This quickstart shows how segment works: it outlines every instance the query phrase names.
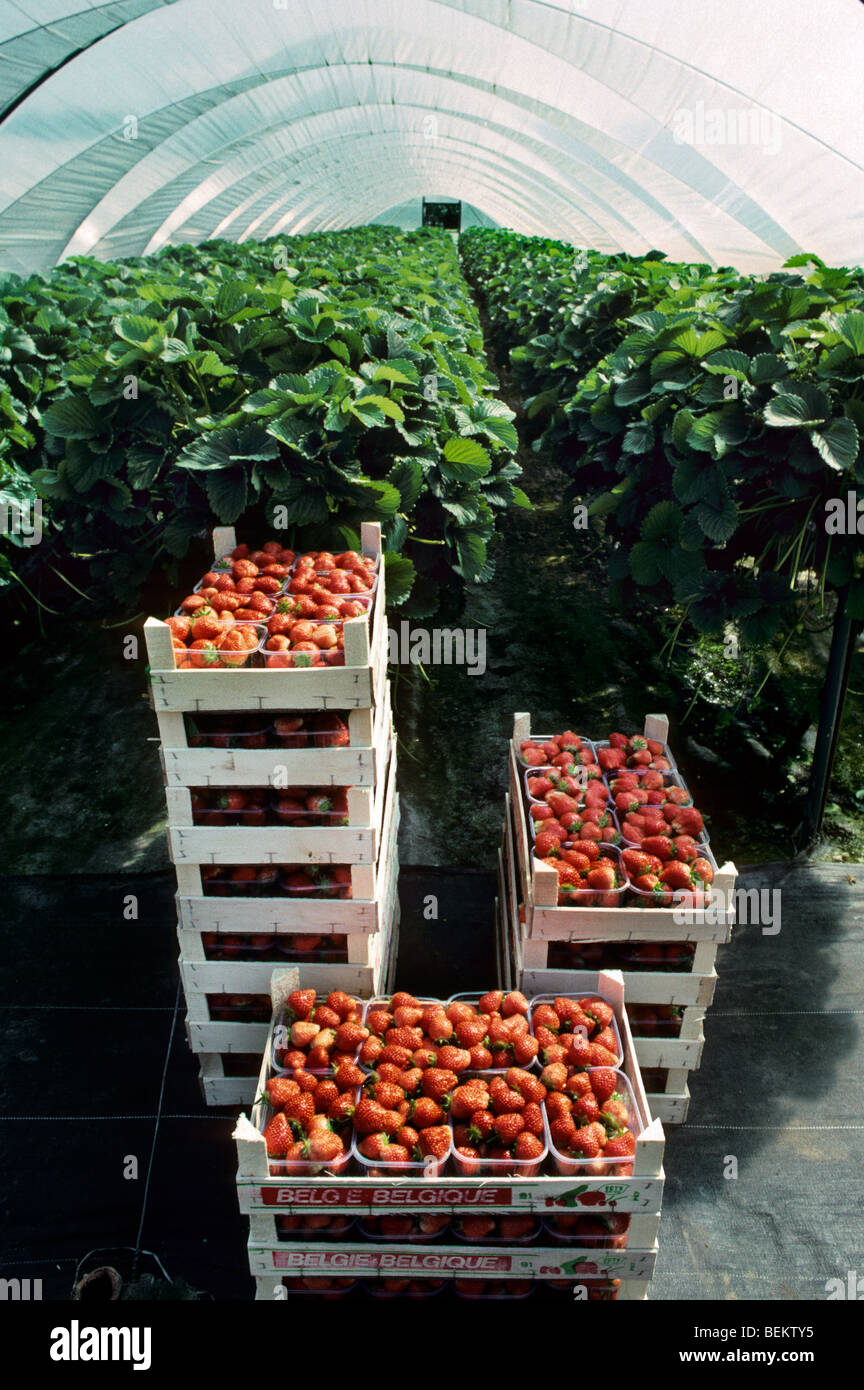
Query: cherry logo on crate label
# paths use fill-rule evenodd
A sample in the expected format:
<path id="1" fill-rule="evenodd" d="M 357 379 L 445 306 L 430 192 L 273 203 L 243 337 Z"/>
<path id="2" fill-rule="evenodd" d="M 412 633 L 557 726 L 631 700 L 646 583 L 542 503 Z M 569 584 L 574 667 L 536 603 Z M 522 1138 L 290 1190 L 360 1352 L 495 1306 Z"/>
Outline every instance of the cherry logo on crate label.
<path id="1" fill-rule="evenodd" d="M 487 1187 L 421 1188 L 417 1187 L 343 1188 L 299 1187 L 270 1187 L 257 1189 L 264 1206 L 364 1207 L 393 1206 L 509 1206 L 512 1202 L 511 1188 Z"/>

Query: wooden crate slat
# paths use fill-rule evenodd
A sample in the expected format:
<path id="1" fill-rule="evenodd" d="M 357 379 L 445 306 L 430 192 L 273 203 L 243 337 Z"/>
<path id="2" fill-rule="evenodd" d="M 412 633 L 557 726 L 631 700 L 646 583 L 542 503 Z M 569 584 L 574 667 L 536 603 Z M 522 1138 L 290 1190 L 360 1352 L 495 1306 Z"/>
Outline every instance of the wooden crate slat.
<path id="1" fill-rule="evenodd" d="M 375 706 L 350 710 L 348 722 L 351 745 L 343 748 L 309 748 L 221 749 L 188 747 L 183 714 L 159 716 L 166 782 L 167 786 L 270 786 L 278 780 L 282 785 L 337 786 L 373 786 L 382 774 L 381 762 L 388 750 L 392 720 L 390 681 L 385 679 L 382 699 Z M 180 720 L 180 726 L 162 730 L 162 720 Z"/>

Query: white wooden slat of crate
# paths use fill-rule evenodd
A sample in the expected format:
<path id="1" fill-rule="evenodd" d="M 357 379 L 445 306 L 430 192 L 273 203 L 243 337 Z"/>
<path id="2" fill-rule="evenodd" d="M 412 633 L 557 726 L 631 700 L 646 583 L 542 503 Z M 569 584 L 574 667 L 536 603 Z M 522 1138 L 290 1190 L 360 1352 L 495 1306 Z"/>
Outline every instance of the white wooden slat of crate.
<path id="1" fill-rule="evenodd" d="M 382 830 L 382 851 L 377 865 L 354 865 L 351 870 L 353 898 L 347 899 L 308 899 L 295 903 L 288 898 L 216 897 L 203 895 L 199 865 L 176 865 L 179 891 L 177 897 L 178 927 L 181 932 L 225 932 L 233 934 L 312 933 L 357 935 L 382 930 L 381 903 L 389 889 L 389 877 L 399 869 L 396 849 L 400 819 L 399 797 L 395 790 L 396 773 L 395 756 L 390 766 Z"/>
<path id="2" fill-rule="evenodd" d="M 257 787 L 289 784 L 320 787 L 353 786 L 372 787 L 382 778 L 392 736 L 392 713 L 390 681 L 384 680 L 382 701 L 374 706 L 348 711 L 350 746 L 338 748 L 305 748 L 225 749 L 188 747 L 183 714 L 158 714 L 165 786 L 210 786 Z"/>
<path id="3" fill-rule="evenodd" d="M 348 1276 L 354 1271 L 421 1277 L 437 1277 L 448 1272 L 464 1277 L 473 1274 L 486 1278 L 565 1278 L 575 1262 L 600 1266 L 609 1278 L 624 1277 L 646 1281 L 653 1276 L 657 1250 L 638 1250 L 629 1245 L 625 1250 L 588 1250 L 584 1248 L 500 1247 L 484 1249 L 467 1245 L 436 1245 L 366 1242 L 355 1244 L 339 1244 L 338 1251 L 324 1241 L 303 1243 L 299 1240 L 261 1244 L 251 1233 L 247 1249 L 251 1273 L 258 1274 L 281 1270 L 283 1274 L 325 1272 Z"/>
<path id="4" fill-rule="evenodd" d="M 221 987 L 217 987 L 219 978 L 206 975 L 196 975 L 195 988 L 185 984 L 191 968 L 181 963 L 181 971 L 186 989 L 187 1019 L 187 1035 L 193 1052 L 261 1052 L 267 1041 L 267 1024 L 210 1021 L 207 994 L 266 994 L 274 971 L 280 968 L 278 962 L 251 963 L 251 974 L 245 975 L 241 985 L 239 975 L 221 976 Z M 376 997 L 385 986 L 393 963 L 394 944 L 398 937 L 399 905 L 397 897 L 392 904 L 386 930 L 370 938 L 370 965 L 364 966 L 341 963 L 305 964 L 300 965 L 302 984 L 324 994 L 339 988 L 363 998 Z M 228 963 L 230 969 L 237 970 L 244 963 Z"/>
<path id="5" fill-rule="evenodd" d="M 685 1081 L 680 1091 L 674 1094 L 668 1093 L 651 1093 L 649 1100 L 654 1112 L 664 1124 L 683 1124 L 686 1120 L 691 1099 L 689 1089 Z"/>

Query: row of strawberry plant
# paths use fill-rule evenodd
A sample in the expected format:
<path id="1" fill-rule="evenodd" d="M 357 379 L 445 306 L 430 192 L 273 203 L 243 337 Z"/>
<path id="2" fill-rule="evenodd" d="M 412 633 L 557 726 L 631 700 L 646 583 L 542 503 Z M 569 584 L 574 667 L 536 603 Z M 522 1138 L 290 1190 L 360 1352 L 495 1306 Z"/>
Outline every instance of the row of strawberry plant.
<path id="1" fill-rule="evenodd" d="M 485 300 L 499 352 L 508 348 L 516 377 L 546 429 L 539 446 L 552 449 L 574 478 L 576 490 L 608 541 L 609 577 L 623 594 L 641 594 L 658 606 L 675 605 L 700 633 L 723 634 L 731 621 L 747 642 L 764 643 L 798 616 L 802 584 L 821 602 L 826 584 L 842 591 L 848 616 L 864 618 L 864 557 L 855 525 L 844 524 L 837 503 L 862 492 L 864 460 L 858 445 L 864 426 L 864 276 L 861 271 L 828 268 L 815 256 L 800 255 L 764 279 L 701 266 L 672 266 L 652 253 L 645 258 L 612 257 L 492 231 L 470 231 L 460 241 L 466 272 Z"/>
<path id="2" fill-rule="evenodd" d="M 44 536 L 38 548 L 12 526 L 0 560 L 0 583 L 19 579 L 37 592 L 47 568 L 80 575 L 120 597 L 134 591 L 161 556 L 181 557 L 203 528 L 250 514 L 284 529 L 287 544 L 307 548 L 335 531 L 352 547 L 362 518 L 383 521 L 388 555 L 388 593 L 396 603 L 412 593 L 414 610 L 435 607 L 435 579 L 451 574 L 482 581 L 492 573 L 496 516 L 509 505 L 528 501 L 517 487 L 516 438 L 511 411 L 493 395 L 496 382 L 486 366 L 478 318 L 450 236 L 441 232 L 364 228 L 239 246 L 222 242 L 166 249 L 156 256 L 108 263 L 76 258 L 43 277 L 5 277 L 0 284 L 0 499 L 9 508 L 41 501 Z"/>

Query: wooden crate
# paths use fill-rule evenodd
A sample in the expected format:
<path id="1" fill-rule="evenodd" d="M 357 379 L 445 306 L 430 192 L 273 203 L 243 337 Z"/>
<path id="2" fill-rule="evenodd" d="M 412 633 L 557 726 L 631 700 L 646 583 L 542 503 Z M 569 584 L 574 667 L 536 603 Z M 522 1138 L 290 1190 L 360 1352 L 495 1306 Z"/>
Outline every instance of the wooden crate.
<path id="1" fill-rule="evenodd" d="M 345 666 L 301 669 L 240 668 L 187 671 L 177 670 L 168 626 L 160 620 L 148 617 L 145 626 L 153 707 L 159 717 L 160 739 L 165 747 L 178 747 L 179 727 L 184 712 L 281 712 L 295 710 L 350 710 L 379 704 L 386 679 L 387 639 L 384 563 L 379 564 L 377 589 L 370 614 L 344 621 Z M 379 523 L 364 523 L 361 528 L 363 554 L 381 556 L 381 529 Z M 214 530 L 214 557 L 232 548 L 233 527 Z M 164 715 L 177 715 L 180 721 L 162 721 Z"/>
<path id="2" fill-rule="evenodd" d="M 270 1176 L 262 1130 L 263 1110 L 258 1105 L 251 1111 L 252 1121 L 241 1114 L 234 1135 L 238 1156 L 238 1198 L 242 1212 L 277 1210 L 293 1214 L 308 1210 L 341 1209 L 380 1215 L 383 1210 L 423 1211 L 431 1209 L 508 1211 L 584 1209 L 588 1212 L 612 1210 L 636 1213 L 647 1218 L 636 1229 L 641 1247 L 648 1249 L 654 1245 L 662 1200 L 664 1135 L 661 1124 L 652 1118 L 640 1076 L 632 1039 L 623 1006 L 623 985 L 620 972 L 584 972 L 571 983 L 580 993 L 598 989 L 613 1003 L 621 1036 L 626 1072 L 643 1129 L 636 1143 L 633 1174 L 627 1177 L 536 1177 L 420 1178 L 415 1177 L 367 1178 L 363 1176 L 296 1178 Z M 257 1094 L 264 1094 L 271 1071 L 269 1041 L 264 1049 Z M 278 1005 L 280 985 L 274 980 L 274 1020 Z"/>
<path id="3" fill-rule="evenodd" d="M 378 862 L 351 864 L 352 897 L 348 899 L 306 899 L 294 902 L 286 896 L 268 898 L 204 896 L 200 863 L 176 863 L 178 887 L 177 903 L 178 921 L 184 950 L 192 942 L 183 933 L 217 932 L 250 934 L 276 932 L 357 935 L 379 932 L 383 929 L 383 905 L 396 848 L 400 818 L 399 798 L 395 789 L 397 774 L 395 749 L 389 765 L 386 787 L 379 790 L 383 802 Z M 271 856 L 256 862 L 280 862 Z M 263 830 L 242 832 L 247 835 L 267 833 Z M 202 827 L 201 834 L 215 834 L 218 828 L 209 832 Z M 297 833 L 312 835 L 311 831 Z"/>
<path id="4" fill-rule="evenodd" d="M 393 793 L 393 778 L 388 778 L 388 755 L 393 745 L 391 726 L 379 761 L 382 777 L 375 788 L 350 787 L 347 792 L 349 825 L 297 827 L 277 826 L 246 827 L 194 825 L 190 792 L 187 787 L 167 788 L 169 854 L 174 864 L 264 864 L 268 863 L 358 865 L 376 863 L 381 849 L 386 796 Z"/>
<path id="5" fill-rule="evenodd" d="M 716 873 L 708 909 L 676 913 L 673 908 L 613 907 L 558 907 L 558 878 L 554 869 L 534 857 L 522 778 L 523 770 L 517 756 L 519 743 L 530 737 L 530 714 L 516 714 L 514 718 L 514 735 L 509 749 L 510 800 L 514 823 L 514 848 L 526 912 L 527 937 L 533 939 L 567 941 L 634 941 L 673 940 L 729 942 L 734 921 L 734 895 L 737 871 L 733 863 L 727 862 Z M 667 743 L 668 738 L 668 720 L 665 715 L 648 715 L 645 721 L 645 736 Z"/>
<path id="6" fill-rule="evenodd" d="M 225 749 L 189 747 L 183 714 L 159 715 L 161 738 L 174 741 L 160 748 L 166 787 L 261 787 L 274 785 L 374 787 L 383 778 L 392 733 L 391 684 L 385 679 L 381 701 L 376 706 L 353 709 L 347 712 L 350 746 L 339 748 L 305 748 Z"/>
<path id="7" fill-rule="evenodd" d="M 508 893 L 507 911 L 511 922 L 511 941 L 515 982 L 527 994 L 544 993 L 563 987 L 561 983 L 571 972 L 561 967 L 549 967 L 548 960 L 550 947 L 557 938 L 547 937 L 530 938 L 526 934 L 525 922 L 520 919 L 520 906 L 524 907 L 528 885 L 517 874 L 519 824 L 512 797 L 505 799 L 505 824 L 503 840 L 504 875 Z M 712 1002 L 717 982 L 715 963 L 718 943 L 711 939 L 697 941 L 690 971 L 623 971 L 627 1003 L 691 1005 L 707 1006 Z M 611 934 L 609 940 L 642 940 L 638 930 L 632 929 L 624 936 Z M 655 915 L 642 909 L 631 909 L 639 917 Z M 603 935 L 592 934 L 591 941 L 604 940 Z M 554 909 L 564 914 L 578 909 Z M 670 931 L 669 939 L 683 939 Z M 665 918 L 671 928 L 671 914 Z M 579 935 L 578 940 L 590 939 Z M 627 909 L 609 911 L 632 911 Z"/>
<path id="8" fill-rule="evenodd" d="M 645 1251 L 629 1245 L 625 1250 L 603 1250 L 574 1247 L 473 1247 L 469 1245 L 438 1245 L 363 1242 L 332 1246 L 325 1242 L 290 1241 L 267 1244 L 257 1238 L 255 1228 L 268 1221 L 274 1225 L 274 1218 L 250 1216 L 250 1237 L 247 1250 L 252 1275 L 328 1273 L 346 1277 L 354 1273 L 379 1274 L 385 1277 L 439 1277 L 443 1274 L 508 1279 L 558 1279 L 583 1276 L 648 1281 L 653 1275 L 657 1247 Z"/>

